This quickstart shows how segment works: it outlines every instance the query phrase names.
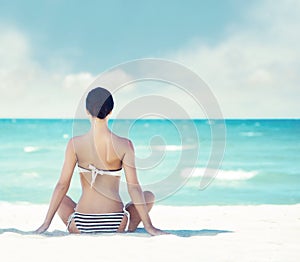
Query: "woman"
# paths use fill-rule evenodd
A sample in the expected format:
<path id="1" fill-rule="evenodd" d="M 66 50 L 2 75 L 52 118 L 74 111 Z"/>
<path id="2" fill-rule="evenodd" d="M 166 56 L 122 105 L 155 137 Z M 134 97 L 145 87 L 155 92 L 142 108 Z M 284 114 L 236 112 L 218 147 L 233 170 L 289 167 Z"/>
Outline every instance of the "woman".
<path id="1" fill-rule="evenodd" d="M 68 143 L 65 154 L 65 159 L 59 180 L 54 190 L 47 214 L 43 224 L 35 232 L 41 233 L 47 230 L 56 212 L 57 212 L 71 233 L 86 233 L 135 231 L 141 220 L 148 234 L 155 235 L 164 234 L 164 232 L 154 227 L 148 213 L 153 206 L 154 196 L 150 191 L 143 192 L 138 182 L 135 165 L 135 155 L 133 146 L 130 140 L 118 136 L 111 132 L 108 127 L 108 118 L 113 108 L 114 104 L 112 96 L 106 89 L 98 87 L 90 91 L 86 99 L 86 110 L 91 122 L 91 127 L 89 132 L 83 135 L 71 138 Z M 67 196 L 66 196 L 76 164 L 78 165 L 82 189 L 82 196 L 77 204 Z M 120 172 L 124 168 L 128 190 L 132 201 L 124 207 L 119 194 Z"/>

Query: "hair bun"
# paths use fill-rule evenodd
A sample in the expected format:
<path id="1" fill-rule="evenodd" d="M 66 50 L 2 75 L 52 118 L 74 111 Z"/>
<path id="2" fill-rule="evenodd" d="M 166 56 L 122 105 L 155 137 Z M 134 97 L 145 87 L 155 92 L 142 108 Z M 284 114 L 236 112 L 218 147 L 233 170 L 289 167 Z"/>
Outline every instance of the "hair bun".
<path id="1" fill-rule="evenodd" d="M 114 102 L 111 93 L 107 90 L 101 87 L 97 87 L 97 88 L 91 90 L 88 94 L 86 100 L 86 108 L 93 117 L 97 117 L 101 119 L 104 119 L 112 110 L 114 106 Z"/>
<path id="2" fill-rule="evenodd" d="M 103 119 L 109 114 L 105 111 L 107 110 L 100 110 L 97 116 L 98 118 Z"/>

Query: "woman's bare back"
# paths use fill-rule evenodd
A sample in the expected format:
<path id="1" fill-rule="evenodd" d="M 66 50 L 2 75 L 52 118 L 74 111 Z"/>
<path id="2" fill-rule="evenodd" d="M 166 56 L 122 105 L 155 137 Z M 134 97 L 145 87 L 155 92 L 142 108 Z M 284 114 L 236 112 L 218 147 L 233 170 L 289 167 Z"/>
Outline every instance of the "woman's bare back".
<path id="1" fill-rule="evenodd" d="M 107 130 L 101 130 L 104 132 L 97 132 L 97 134 L 90 132 L 84 135 L 73 138 L 74 147 L 77 159 L 78 166 L 87 169 L 92 165 L 98 169 L 103 170 L 119 170 L 122 166 L 122 161 L 128 147 L 129 140 L 118 136 Z M 76 209 L 78 212 L 91 213 L 103 213 L 116 212 L 122 210 L 123 204 L 119 195 L 119 191 L 120 177 L 108 175 L 98 175 L 95 180 L 92 187 L 92 176 L 90 172 L 81 172 L 80 176 L 82 188 L 82 195 L 77 205 Z"/>

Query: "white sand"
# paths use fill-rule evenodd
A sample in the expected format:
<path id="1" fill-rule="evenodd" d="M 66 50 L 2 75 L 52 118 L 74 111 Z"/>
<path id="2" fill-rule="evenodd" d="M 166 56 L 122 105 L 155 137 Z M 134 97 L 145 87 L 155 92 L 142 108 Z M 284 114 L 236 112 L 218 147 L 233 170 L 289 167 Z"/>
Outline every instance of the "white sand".
<path id="1" fill-rule="evenodd" d="M 47 235 L 35 235 L 30 232 L 38 227 L 43 219 L 48 206 L 42 205 L 0 203 L 1 216 L 0 221 L 0 261 L 53 261 L 136 261 L 255 261 L 300 261 L 300 205 L 225 206 L 179 207 L 155 206 L 151 212 L 151 216 L 155 226 L 175 234 L 165 236 L 151 237 L 142 230 L 129 234 L 73 235 L 65 234 L 65 227 L 56 216 Z"/>

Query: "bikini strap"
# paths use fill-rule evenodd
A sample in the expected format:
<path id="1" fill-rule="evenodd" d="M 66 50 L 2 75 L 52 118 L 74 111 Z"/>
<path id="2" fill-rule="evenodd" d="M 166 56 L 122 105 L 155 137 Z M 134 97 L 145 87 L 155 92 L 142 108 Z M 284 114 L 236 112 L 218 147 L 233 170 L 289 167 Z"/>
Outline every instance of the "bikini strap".
<path id="1" fill-rule="evenodd" d="M 68 233 L 68 230 L 73 218 L 74 218 L 75 214 L 75 212 L 73 212 L 69 217 L 67 221 L 67 225 L 66 230 Z"/>
<path id="2" fill-rule="evenodd" d="M 126 209 L 124 205 L 123 210 L 124 212 L 127 217 L 127 221 L 125 231 L 128 231 L 128 229 L 130 221 L 130 214 Z"/>

